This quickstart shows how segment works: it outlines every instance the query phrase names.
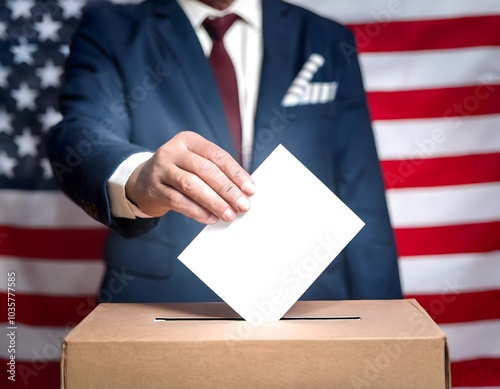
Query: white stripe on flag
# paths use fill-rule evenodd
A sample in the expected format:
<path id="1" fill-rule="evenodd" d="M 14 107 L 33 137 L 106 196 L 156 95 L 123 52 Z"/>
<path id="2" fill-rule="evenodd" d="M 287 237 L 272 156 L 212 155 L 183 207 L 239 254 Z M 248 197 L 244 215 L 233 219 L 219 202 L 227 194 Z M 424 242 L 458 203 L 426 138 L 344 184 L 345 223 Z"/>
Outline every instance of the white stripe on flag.
<path id="1" fill-rule="evenodd" d="M 62 341 L 65 335 L 69 332 L 71 328 L 57 327 L 35 327 L 19 324 L 17 324 L 15 329 L 16 341 L 16 361 L 20 361 L 33 362 L 34 366 L 40 366 L 41 363 L 60 360 Z M 3 333 L 0 339 L 0 358 L 9 358 L 8 349 L 10 338 Z M 1 323 L 3 329 L 6 329 L 7 335 L 10 332 L 8 323 Z"/>
<path id="2" fill-rule="evenodd" d="M 349 24 L 368 22 L 372 21 L 382 23 L 398 20 L 435 19 L 455 18 L 457 17 L 487 15 L 500 12 L 500 3 L 496 0 L 484 0 L 473 2 L 469 0 L 434 0 L 430 6 L 429 2 L 409 0 L 395 0 L 391 1 L 383 0 L 372 0 L 368 1 L 360 0 L 353 0 L 349 1 L 339 0 L 317 0 L 313 2 L 309 0 L 285 0 L 291 3 L 304 7 L 325 17 Z"/>
<path id="3" fill-rule="evenodd" d="M 414 159 L 455 156 L 500 152 L 500 115 L 485 115 L 483 116 L 453 117 L 449 118 L 402 120 L 376 121 L 373 124 L 378 153 L 381 160 L 395 160 Z"/>
<path id="4" fill-rule="evenodd" d="M 432 89 L 444 87 L 455 87 L 488 84 L 494 84 L 500 82 L 500 48 L 488 47 L 474 47 L 469 48 L 393 53 L 364 53 L 360 55 L 360 61 L 365 87 L 368 92 L 375 91 L 393 91 L 427 89 Z M 390 73 L 386 69 L 391 69 Z"/>
<path id="5" fill-rule="evenodd" d="M 399 265 L 401 281 L 404 294 L 413 295 L 436 294 L 456 295 L 460 293 L 475 292 L 489 290 L 500 290 L 500 251 L 486 253 L 454 254 L 427 256 L 399 257 Z"/>
<path id="6" fill-rule="evenodd" d="M 59 227 L 72 227 L 89 228 L 104 227 L 89 216 L 60 191 L 31 191 L 0 189 L 0 225 L 9 226 L 58 228 Z"/>
<path id="7" fill-rule="evenodd" d="M 0 256 L 0 274 L 6 274 L 9 272 L 16 272 L 16 294 L 32 294 L 62 296 L 82 296 L 95 295 L 98 290 L 104 270 L 104 265 L 102 261 L 88 260 L 73 260 L 69 261 L 18 259 L 4 256 Z M 0 278 L 0 291 L 7 293 L 7 276 Z"/>
<path id="8" fill-rule="evenodd" d="M 391 222 L 395 228 L 424 227 L 466 224 L 496 221 L 500 220 L 500 182 L 493 183 L 419 188 L 390 189 L 386 191 Z M 478 205 L 477 207 L 470 205 Z"/>
<path id="9" fill-rule="evenodd" d="M 464 361 L 482 358 L 500 358 L 500 320 L 488 320 L 486 321 L 468 322 L 464 323 L 442 324 L 439 326 L 446 334 L 448 339 L 450 354 L 450 358 L 452 362 Z"/>

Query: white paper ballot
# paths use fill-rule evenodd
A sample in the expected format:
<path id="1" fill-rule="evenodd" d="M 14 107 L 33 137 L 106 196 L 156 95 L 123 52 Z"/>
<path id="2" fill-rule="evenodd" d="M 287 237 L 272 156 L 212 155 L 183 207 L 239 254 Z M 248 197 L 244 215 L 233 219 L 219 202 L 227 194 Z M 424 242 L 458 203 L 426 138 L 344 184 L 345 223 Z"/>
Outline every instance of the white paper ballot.
<path id="1" fill-rule="evenodd" d="M 278 321 L 301 296 L 365 224 L 329 189 L 280 144 L 252 175 L 258 191 L 251 197 L 251 208 L 246 214 L 241 214 L 231 223 L 220 221 L 204 228 L 180 255 L 179 259 L 221 298 L 246 320 L 255 323 L 266 321 Z"/>

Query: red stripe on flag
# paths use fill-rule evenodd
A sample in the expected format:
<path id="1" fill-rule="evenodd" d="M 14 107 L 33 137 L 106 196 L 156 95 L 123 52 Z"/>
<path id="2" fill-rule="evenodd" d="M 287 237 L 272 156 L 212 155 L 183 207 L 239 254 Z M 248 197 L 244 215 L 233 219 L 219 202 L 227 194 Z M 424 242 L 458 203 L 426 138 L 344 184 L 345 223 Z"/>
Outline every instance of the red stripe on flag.
<path id="1" fill-rule="evenodd" d="M 493 320 L 500 319 L 500 290 L 492 290 L 480 292 L 466 293 L 456 293 L 452 290 L 444 290 L 442 294 L 436 295 L 406 295 L 405 298 L 415 298 L 429 314 L 438 324 L 466 322 L 482 320 Z M 481 304 L 477 304 L 480 300 Z"/>
<path id="2" fill-rule="evenodd" d="M 481 154 L 449 157 L 433 158 L 418 158 L 403 160 L 385 160 L 381 162 L 386 187 L 390 189 L 399 188 L 443 186 L 473 184 L 500 181 L 500 153 L 493 153 L 491 154 Z"/>
<path id="3" fill-rule="evenodd" d="M 500 84 L 493 85 L 481 85 L 462 87 L 416 90 L 403 91 L 381 92 L 372 91 L 367 93 L 372 119 L 377 120 L 410 119 L 417 118 L 462 117 L 500 113 L 500 105 L 497 98 L 492 98 L 492 96 L 500 95 Z"/>
<path id="4" fill-rule="evenodd" d="M 452 381 L 452 386 L 457 389 L 460 387 L 477 387 L 500 386 L 500 358 L 486 358 L 474 360 L 455 362 L 451 363 Z"/>
<path id="5" fill-rule="evenodd" d="M 92 259 L 99 260 L 103 258 L 104 243 L 108 233 L 107 229 L 35 229 L 0 226 L 0 235 L 5 236 L 0 247 L 0 255 L 33 258 L 62 259 L 60 260 L 79 259 Z"/>
<path id="6" fill-rule="evenodd" d="M 492 16 L 468 17 L 451 19 L 408 21 L 382 21 L 373 23 L 348 25 L 355 35 L 358 52 L 392 52 L 418 50 L 429 50 L 484 46 L 500 46 L 500 15 L 490 15 Z"/>
<path id="7" fill-rule="evenodd" d="M 62 328 L 72 327 L 77 324 L 95 308 L 95 302 L 96 296 L 65 297 L 53 296 L 34 295 L 16 294 L 16 322 L 26 324 L 31 326 L 64 327 Z M 7 301 L 7 293 L 0 293 L 0 301 Z"/>
<path id="8" fill-rule="evenodd" d="M 16 359 L 15 372 L 16 370 L 15 381 L 11 381 L 7 379 L 8 373 L 2 375 L 2 378 L 7 382 L 2 382 L 2 388 L 23 389 L 27 388 L 36 389 L 60 389 L 60 362 L 56 361 L 49 362 L 41 359 L 39 360 L 35 358 L 32 362 L 22 361 Z M 7 365 L 8 359 L 0 359 L 0 363 L 3 369 Z"/>
<path id="9" fill-rule="evenodd" d="M 500 250 L 500 222 L 488 222 L 473 224 L 444 226 L 415 228 L 398 228 L 394 230 L 398 249 L 399 256 L 437 255 L 442 254 L 473 253 L 480 253 Z"/>

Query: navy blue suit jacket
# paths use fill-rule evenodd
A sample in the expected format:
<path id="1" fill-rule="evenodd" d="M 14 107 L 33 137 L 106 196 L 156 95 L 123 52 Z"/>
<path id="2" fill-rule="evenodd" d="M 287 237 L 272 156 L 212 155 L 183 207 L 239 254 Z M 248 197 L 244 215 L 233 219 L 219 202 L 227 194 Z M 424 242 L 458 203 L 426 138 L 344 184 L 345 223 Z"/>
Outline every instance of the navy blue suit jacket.
<path id="1" fill-rule="evenodd" d="M 106 187 L 107 181 L 118 165 L 131 154 L 143 151 L 154 151 L 181 130 L 195 131 L 235 155 L 214 75 L 188 19 L 174 0 L 147 0 L 139 5 L 102 5 L 88 9 L 74 38 L 66 67 L 66 81 L 62 92 L 61 107 L 64 118 L 47 136 L 47 146 L 55 174 L 64 192 L 92 216 L 111 228 L 105 251 L 108 273 L 105 281 L 106 293 L 114 293 L 112 301 L 214 301 L 218 297 L 179 262 L 177 256 L 204 226 L 172 211 L 162 218 L 129 220 L 112 216 Z M 368 110 L 352 35 L 345 27 L 297 7 L 278 0 L 263 0 L 263 29 L 264 51 L 257 110 L 255 118 L 255 138 L 251 171 L 255 169 L 280 142 L 347 204 L 367 224 L 364 228 L 304 295 L 303 299 L 401 298 L 401 293 L 393 234 L 388 217 L 379 163 L 376 152 Z M 314 76 L 313 82 L 338 82 L 337 94 L 333 102 L 284 108 L 281 102 L 293 80 L 313 52 L 325 57 L 325 63 Z M 113 278 L 123 286 L 110 291 Z"/>

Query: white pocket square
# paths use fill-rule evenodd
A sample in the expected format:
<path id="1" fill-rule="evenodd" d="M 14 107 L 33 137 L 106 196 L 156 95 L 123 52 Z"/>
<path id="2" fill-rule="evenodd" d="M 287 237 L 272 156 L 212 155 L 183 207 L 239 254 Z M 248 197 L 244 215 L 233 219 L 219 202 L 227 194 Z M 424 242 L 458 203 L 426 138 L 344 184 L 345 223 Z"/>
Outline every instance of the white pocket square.
<path id="1" fill-rule="evenodd" d="M 336 82 L 311 82 L 312 78 L 323 65 L 325 61 L 324 57 L 314 52 L 309 58 L 302 68 L 297 76 L 292 83 L 283 99 L 281 103 L 282 107 L 290 107 L 300 105 L 325 103 L 333 101 L 335 99 L 338 83 Z"/>

